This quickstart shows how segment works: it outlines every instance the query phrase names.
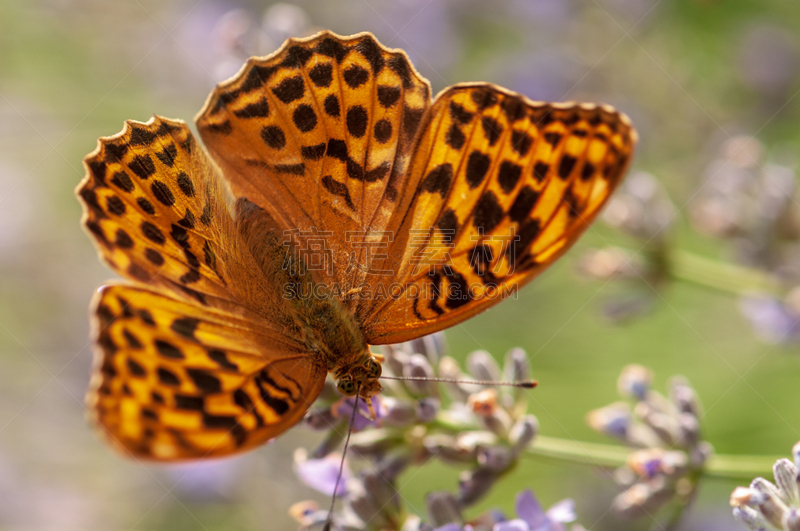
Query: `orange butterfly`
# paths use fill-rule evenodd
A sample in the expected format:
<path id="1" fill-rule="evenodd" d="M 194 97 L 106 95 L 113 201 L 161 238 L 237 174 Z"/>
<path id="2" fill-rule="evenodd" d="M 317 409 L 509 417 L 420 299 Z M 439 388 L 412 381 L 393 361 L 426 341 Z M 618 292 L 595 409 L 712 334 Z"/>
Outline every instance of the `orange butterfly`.
<path id="1" fill-rule="evenodd" d="M 381 357 L 370 352 L 369 344 L 399 343 L 447 328 L 489 308 L 535 277 L 574 243 L 621 180 L 637 137 L 627 117 L 610 107 L 591 104 L 533 102 L 507 90 L 485 83 L 460 84 L 445 89 L 431 102 L 429 83 L 418 75 L 403 51 L 384 48 L 368 32 L 344 38 L 325 31 L 307 39 L 291 39 L 271 57 L 251 59 L 235 77 L 216 87 L 195 122 L 211 158 L 182 121 L 155 117 L 146 123 L 129 121 L 118 135 L 101 138 L 97 149 L 85 158 L 87 174 L 76 191 L 84 206 L 83 222 L 106 264 L 128 280 L 101 287 L 93 303 L 97 356 L 87 402 L 112 443 L 137 457 L 167 460 L 227 455 L 257 446 L 297 423 L 318 395 L 329 371 L 343 394 L 368 399 L 380 391 Z"/>

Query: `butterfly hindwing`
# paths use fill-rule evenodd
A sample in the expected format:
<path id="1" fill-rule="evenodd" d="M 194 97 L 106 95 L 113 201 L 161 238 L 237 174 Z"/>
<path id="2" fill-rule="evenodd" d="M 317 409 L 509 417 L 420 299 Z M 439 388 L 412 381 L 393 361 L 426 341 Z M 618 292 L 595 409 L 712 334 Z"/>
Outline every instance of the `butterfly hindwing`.
<path id="1" fill-rule="evenodd" d="M 158 291 L 138 286 L 117 284 L 102 287 L 95 298 L 94 325 L 97 338 L 95 370 L 87 400 L 92 415 L 111 444 L 136 457 L 161 460 L 173 460 L 226 455 L 254 447 L 278 435 L 300 420 L 320 391 L 326 374 L 307 352 L 295 349 L 273 332 L 259 328 L 252 316 L 245 314 L 237 318 Z"/>
<path id="2" fill-rule="evenodd" d="M 385 49 L 368 33 L 345 38 L 324 32 L 308 39 L 291 39 L 277 52 L 269 57 L 251 59 L 236 77 L 217 86 L 196 121 L 205 144 L 228 178 L 237 197 L 245 197 L 268 211 L 304 251 L 311 246 L 321 250 L 323 264 L 307 260 L 320 281 L 355 286 L 366 274 L 354 264 L 364 261 L 358 242 L 368 232 L 380 232 L 387 222 L 405 185 L 404 176 L 416 131 L 430 102 L 428 81 L 420 78 L 402 51 Z"/>
<path id="3" fill-rule="evenodd" d="M 364 321 L 365 335 L 370 343 L 395 343 L 440 330 L 474 315 L 515 292 L 566 251 L 593 219 L 622 178 L 637 138 L 627 118 L 610 107 L 587 104 L 550 104 L 533 102 L 513 93 L 488 84 L 452 86 L 437 97 L 412 156 L 407 197 L 409 208 L 398 212 L 390 227 L 396 238 L 382 269 L 393 270 L 392 285 L 374 283 L 370 289 L 379 296 L 362 301 L 359 311 Z"/>

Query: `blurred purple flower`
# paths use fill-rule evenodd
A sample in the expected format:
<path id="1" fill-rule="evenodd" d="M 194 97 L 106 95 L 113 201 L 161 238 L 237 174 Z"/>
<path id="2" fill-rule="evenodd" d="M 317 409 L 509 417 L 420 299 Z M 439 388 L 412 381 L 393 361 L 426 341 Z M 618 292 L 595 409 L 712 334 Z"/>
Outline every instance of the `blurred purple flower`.
<path id="1" fill-rule="evenodd" d="M 370 427 L 378 427 L 382 418 L 386 415 L 386 411 L 380 399 L 379 395 L 374 395 L 372 399 L 373 408 L 375 413 L 375 419 L 371 420 L 369 408 L 364 400 L 359 397 L 358 404 L 358 412 L 353 421 L 353 431 L 357 432 Z M 355 397 L 351 397 L 336 403 L 332 406 L 334 416 L 340 418 L 345 418 L 349 420 L 351 418 L 355 401 Z"/>
<path id="2" fill-rule="evenodd" d="M 493 531 L 564 531 L 565 527 L 561 524 L 575 520 L 574 503 L 573 499 L 566 499 L 558 502 L 545 512 L 532 491 L 528 489 L 519 494 L 516 501 L 516 510 L 518 519 L 498 523 L 493 527 Z"/>
<path id="3" fill-rule="evenodd" d="M 748 295 L 740 299 L 739 308 L 744 317 L 748 319 L 756 335 L 765 342 L 774 344 L 800 341 L 800 316 L 781 301 L 768 295 Z"/>
<path id="4" fill-rule="evenodd" d="M 337 489 L 336 484 L 341 462 L 341 455 L 331 454 L 321 459 L 307 459 L 305 452 L 298 450 L 294 456 L 294 471 L 298 478 L 306 485 L 320 492 L 329 496 L 333 495 L 335 487 L 337 496 L 344 496 L 347 492 L 346 484 L 352 477 L 346 461 L 342 472 L 342 476 Z"/>

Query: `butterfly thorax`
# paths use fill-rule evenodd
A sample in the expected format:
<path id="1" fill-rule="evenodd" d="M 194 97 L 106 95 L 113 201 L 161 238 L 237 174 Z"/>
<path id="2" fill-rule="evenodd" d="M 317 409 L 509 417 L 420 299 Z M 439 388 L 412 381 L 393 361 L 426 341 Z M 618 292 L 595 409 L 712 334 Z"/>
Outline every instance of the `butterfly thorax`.
<path id="1" fill-rule="evenodd" d="M 314 335 L 314 342 L 311 346 L 337 381 L 337 387 L 341 393 L 347 396 L 358 394 L 364 398 L 369 398 L 382 390 L 378 379 L 381 374 L 381 364 L 371 352 L 353 314 L 335 298 L 318 300 L 316 304 L 303 306 L 300 310 L 308 328 Z"/>

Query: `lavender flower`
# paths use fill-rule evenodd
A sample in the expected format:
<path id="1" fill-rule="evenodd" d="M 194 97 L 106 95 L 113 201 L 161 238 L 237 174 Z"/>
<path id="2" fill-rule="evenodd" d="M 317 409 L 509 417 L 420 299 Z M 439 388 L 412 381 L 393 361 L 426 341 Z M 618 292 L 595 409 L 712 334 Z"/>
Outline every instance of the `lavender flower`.
<path id="1" fill-rule="evenodd" d="M 701 440 L 699 427 L 700 407 L 695 392 L 682 377 L 674 377 L 669 383 L 669 398 L 651 389 L 652 371 L 638 365 L 631 365 L 624 369 L 618 381 L 619 392 L 631 402 L 618 402 L 588 413 L 587 421 L 594 430 L 617 438 L 637 449 L 628 456 L 626 467 L 617 472 L 616 477 L 627 489 L 615 498 L 611 509 L 620 517 L 633 518 L 651 514 L 673 500 L 687 504 L 693 497 L 700 471 L 713 450 L 707 442 Z"/>
<path id="2" fill-rule="evenodd" d="M 754 531 L 771 530 L 800 531 L 800 493 L 798 471 L 800 464 L 800 441 L 792 449 L 794 463 L 787 459 L 780 459 L 773 465 L 774 484 L 760 477 L 753 480 L 749 487 L 737 487 L 731 495 L 730 503 L 733 508 L 733 516 L 749 529 Z"/>
<path id="3" fill-rule="evenodd" d="M 333 529 L 398 530 L 432 530 L 438 527 L 487 531 L 500 519 L 487 516 L 480 522 L 463 523 L 462 511 L 476 502 L 505 474 L 515 466 L 519 458 L 531 444 L 538 431 L 537 418 L 526 414 L 525 389 L 488 387 L 472 384 L 385 380 L 382 396 L 372 398 L 376 417 L 371 420 L 365 402 L 359 399 L 350 441 L 350 457 L 365 462 L 356 474 L 345 471 L 337 492 L 344 507 L 333 516 Z M 505 364 L 506 379 L 496 361 L 487 352 L 477 351 L 468 356 L 469 374 L 463 374 L 455 360 L 444 355 L 443 335 L 438 334 L 412 342 L 385 348 L 384 373 L 393 376 L 445 377 L 466 380 L 530 380 L 526 354 L 520 348 L 509 351 Z M 306 425 L 316 430 L 328 431 L 323 442 L 310 456 L 304 451 L 296 452 L 295 471 L 304 483 L 324 493 L 333 493 L 341 457 L 336 451 L 346 434 L 355 399 L 343 399 L 327 386 L 307 416 Z M 428 498 L 430 525 L 408 516 L 401 506 L 397 492 L 396 477 L 409 466 L 422 464 L 433 458 L 470 467 L 460 475 L 457 492 L 431 493 Z M 296 506 L 293 515 L 304 528 L 310 528 L 322 522 L 318 509 L 307 504 Z"/>
<path id="4" fill-rule="evenodd" d="M 570 499 L 562 500 L 551 507 L 545 512 L 531 490 L 525 490 L 517 496 L 516 505 L 517 519 L 495 524 L 492 531 L 563 531 L 567 528 L 562 524 L 574 521 L 576 517 L 574 511 L 574 501 Z"/>

